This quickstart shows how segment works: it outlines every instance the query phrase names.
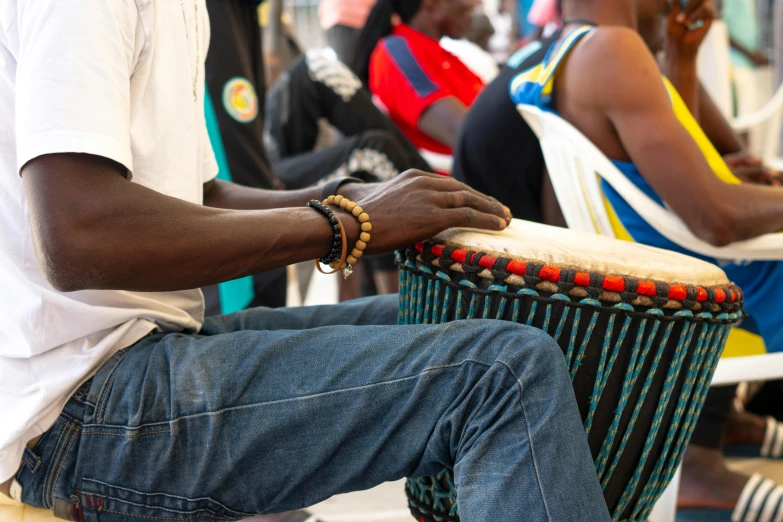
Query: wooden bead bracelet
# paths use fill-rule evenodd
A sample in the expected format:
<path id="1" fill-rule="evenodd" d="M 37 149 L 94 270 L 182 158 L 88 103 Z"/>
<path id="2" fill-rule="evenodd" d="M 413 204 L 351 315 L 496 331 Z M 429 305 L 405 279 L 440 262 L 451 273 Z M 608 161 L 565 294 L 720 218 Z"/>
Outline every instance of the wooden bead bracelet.
<path id="1" fill-rule="evenodd" d="M 350 277 L 353 271 L 352 265 L 356 264 L 363 254 L 371 238 L 372 227 L 369 215 L 355 202 L 351 201 L 340 195 L 331 195 L 322 202 L 325 205 L 335 205 L 350 213 L 359 221 L 361 230 L 359 238 L 348 256 L 343 258 L 339 261 L 333 261 L 330 265 L 333 269 L 337 270 L 344 264 L 343 272 L 345 278 Z"/>

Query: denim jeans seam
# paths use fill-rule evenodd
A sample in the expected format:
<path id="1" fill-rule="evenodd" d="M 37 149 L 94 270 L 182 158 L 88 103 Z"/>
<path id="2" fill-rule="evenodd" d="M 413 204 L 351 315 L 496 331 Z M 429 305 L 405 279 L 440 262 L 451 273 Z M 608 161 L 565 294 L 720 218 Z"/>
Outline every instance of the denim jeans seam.
<path id="1" fill-rule="evenodd" d="M 118 373 L 119 368 L 121 364 L 128 352 L 126 351 L 121 351 L 114 355 L 119 359 L 114 367 L 111 371 L 111 373 L 98 395 L 95 410 L 96 408 L 96 421 L 100 423 L 104 422 L 105 411 L 113 383 Z"/>
<path id="2" fill-rule="evenodd" d="M 212 514 L 217 517 L 225 517 L 208 508 L 203 508 L 188 510 L 180 510 L 168 508 L 156 505 L 153 508 L 179 515 L 192 515 L 194 516 L 199 513 L 205 513 Z M 115 501 L 116 502 L 123 503 L 138 507 L 149 509 L 149 505 L 142 504 L 122 499 L 108 495 L 103 498 Z M 244 517 L 253 516 L 252 514 L 241 514 L 240 516 Z"/>
<path id="3" fill-rule="evenodd" d="M 47 472 L 44 480 L 43 487 L 41 492 L 42 498 L 41 497 L 42 505 L 47 509 L 51 509 L 52 507 L 47 500 L 47 492 L 49 488 L 49 483 L 54 473 L 54 469 L 56 468 L 59 457 L 64 449 L 65 444 L 64 439 L 66 439 L 70 428 L 69 424 L 62 421 L 59 418 L 56 423 L 65 425 L 64 429 L 61 431 L 55 444 L 56 452 Z"/>
<path id="4" fill-rule="evenodd" d="M 521 381 L 509 364 L 503 361 L 498 360 L 497 362 L 506 368 L 513 377 L 518 382 L 520 396 L 519 403 L 522 410 L 523 419 L 527 433 L 527 437 L 531 450 L 531 457 L 535 474 L 536 480 L 541 498 L 546 514 L 548 522 L 552 520 L 546 496 L 543 491 L 541 478 L 532 439 L 530 432 L 530 427 L 528 421 L 528 417 L 522 397 L 524 396 L 524 388 Z"/>
<path id="5" fill-rule="evenodd" d="M 236 510 L 228 507 L 211 497 L 206 497 L 190 498 L 182 496 L 159 492 L 147 493 L 132 489 L 119 486 L 95 479 L 85 477 L 83 481 L 133 493 L 137 495 L 148 497 L 149 496 L 163 496 L 175 499 L 184 500 L 188 502 L 208 501 L 224 509 L 242 517 L 251 517 L 257 515 L 255 514 Z M 187 512 L 165 508 L 160 508 L 169 511 L 181 513 Z M 116 499 L 108 496 L 105 498 L 111 498 L 123 502 L 127 502 L 131 504 L 140 505 L 120 499 Z"/>
<path id="6" fill-rule="evenodd" d="M 118 372 L 116 366 L 113 370 L 102 391 L 102 396 L 98 400 L 98 406 L 96 409 L 96 420 L 102 423 L 104 420 L 105 410 L 108 402 L 108 398 L 112 386 L 116 376 Z"/>
<path id="7" fill-rule="evenodd" d="M 50 486 L 52 490 L 51 493 L 52 498 L 54 498 L 55 491 L 56 487 L 59 482 L 59 478 L 68 456 L 78 436 L 79 432 L 79 427 L 72 427 L 73 436 L 71 436 L 69 441 L 68 446 L 62 458 L 62 462 L 59 464 L 56 476 Z"/>
<path id="8" fill-rule="evenodd" d="M 129 439 L 133 439 L 148 435 L 161 434 L 171 433 L 171 429 L 167 429 L 163 430 L 136 434 L 126 434 L 105 432 L 85 431 L 82 435 L 101 435 L 108 436 L 121 437 Z M 132 429 L 130 428 L 124 428 L 127 429 Z"/>
<path id="9" fill-rule="evenodd" d="M 108 509 L 102 509 L 103 512 L 121 515 L 123 517 L 127 516 L 151 520 L 174 521 L 184 521 L 196 519 L 196 516 L 201 517 L 206 516 L 218 520 L 238 520 L 236 519 L 222 517 L 210 514 L 202 514 L 186 517 L 179 517 L 175 518 L 169 517 L 157 517 L 121 512 Z"/>
<path id="10" fill-rule="evenodd" d="M 78 430 L 79 429 L 68 423 L 64 432 L 65 439 L 60 446 L 50 468 L 43 488 L 44 504 L 49 510 L 53 507 L 54 494 L 59 477 L 68 455 L 75 441 Z M 47 501 L 51 496 L 52 502 L 50 505 Z"/>
<path id="11" fill-rule="evenodd" d="M 294 401 L 309 400 L 331 395 L 398 383 L 418 378 L 432 371 L 449 369 L 462 366 L 466 363 L 475 363 L 489 368 L 493 365 L 471 359 L 463 359 L 458 363 L 429 367 L 416 374 L 389 380 L 357 386 L 302 396 L 230 407 L 210 412 L 202 412 L 175 418 L 170 420 L 145 424 L 137 426 L 109 425 L 100 422 L 83 425 L 86 431 L 92 428 L 114 428 L 130 430 L 136 430 L 156 426 L 169 425 L 184 420 L 192 419 L 204 416 L 220 415 L 224 413 L 263 406 L 281 404 Z"/>

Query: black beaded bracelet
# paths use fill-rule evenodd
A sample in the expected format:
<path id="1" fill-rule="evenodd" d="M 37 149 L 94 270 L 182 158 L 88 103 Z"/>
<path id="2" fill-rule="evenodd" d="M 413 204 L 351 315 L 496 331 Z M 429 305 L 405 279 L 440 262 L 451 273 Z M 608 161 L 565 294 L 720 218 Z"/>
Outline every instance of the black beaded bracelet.
<path id="1" fill-rule="evenodd" d="M 333 242 L 331 252 L 326 256 L 318 259 L 319 262 L 323 264 L 329 264 L 340 259 L 341 257 L 342 236 L 340 232 L 340 227 L 337 219 L 333 212 L 328 207 L 318 200 L 310 200 L 306 206 L 315 209 L 324 215 L 329 221 L 333 231 Z"/>

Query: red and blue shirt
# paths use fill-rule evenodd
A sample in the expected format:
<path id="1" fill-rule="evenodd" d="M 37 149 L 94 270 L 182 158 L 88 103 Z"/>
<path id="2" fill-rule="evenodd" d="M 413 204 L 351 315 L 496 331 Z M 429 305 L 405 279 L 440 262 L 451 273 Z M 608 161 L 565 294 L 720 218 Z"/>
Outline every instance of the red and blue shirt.
<path id="1" fill-rule="evenodd" d="M 393 29 L 392 34 L 380 41 L 371 58 L 369 73 L 369 88 L 388 111 L 389 115 L 407 137 L 419 148 L 442 154 L 452 154 L 451 148 L 433 139 L 418 129 L 418 122 L 424 111 L 437 102 L 448 97 L 454 97 L 469 107 L 484 87 L 482 80 L 471 71 L 458 58 L 441 47 L 438 41 L 404 24 L 399 24 Z"/>

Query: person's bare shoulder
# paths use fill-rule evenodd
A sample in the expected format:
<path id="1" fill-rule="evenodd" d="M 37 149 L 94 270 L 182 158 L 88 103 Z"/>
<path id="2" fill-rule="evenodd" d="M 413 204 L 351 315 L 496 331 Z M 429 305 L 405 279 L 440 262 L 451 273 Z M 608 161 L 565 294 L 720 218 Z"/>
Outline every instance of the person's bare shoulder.
<path id="1" fill-rule="evenodd" d="M 653 102 L 661 101 L 660 95 L 665 93 L 661 81 L 661 76 L 655 60 L 641 37 L 633 29 L 617 26 L 597 27 L 572 51 L 564 70 L 569 93 L 578 98 L 580 102 L 606 109 L 621 109 L 628 104 L 637 105 L 642 98 L 651 97 Z"/>

